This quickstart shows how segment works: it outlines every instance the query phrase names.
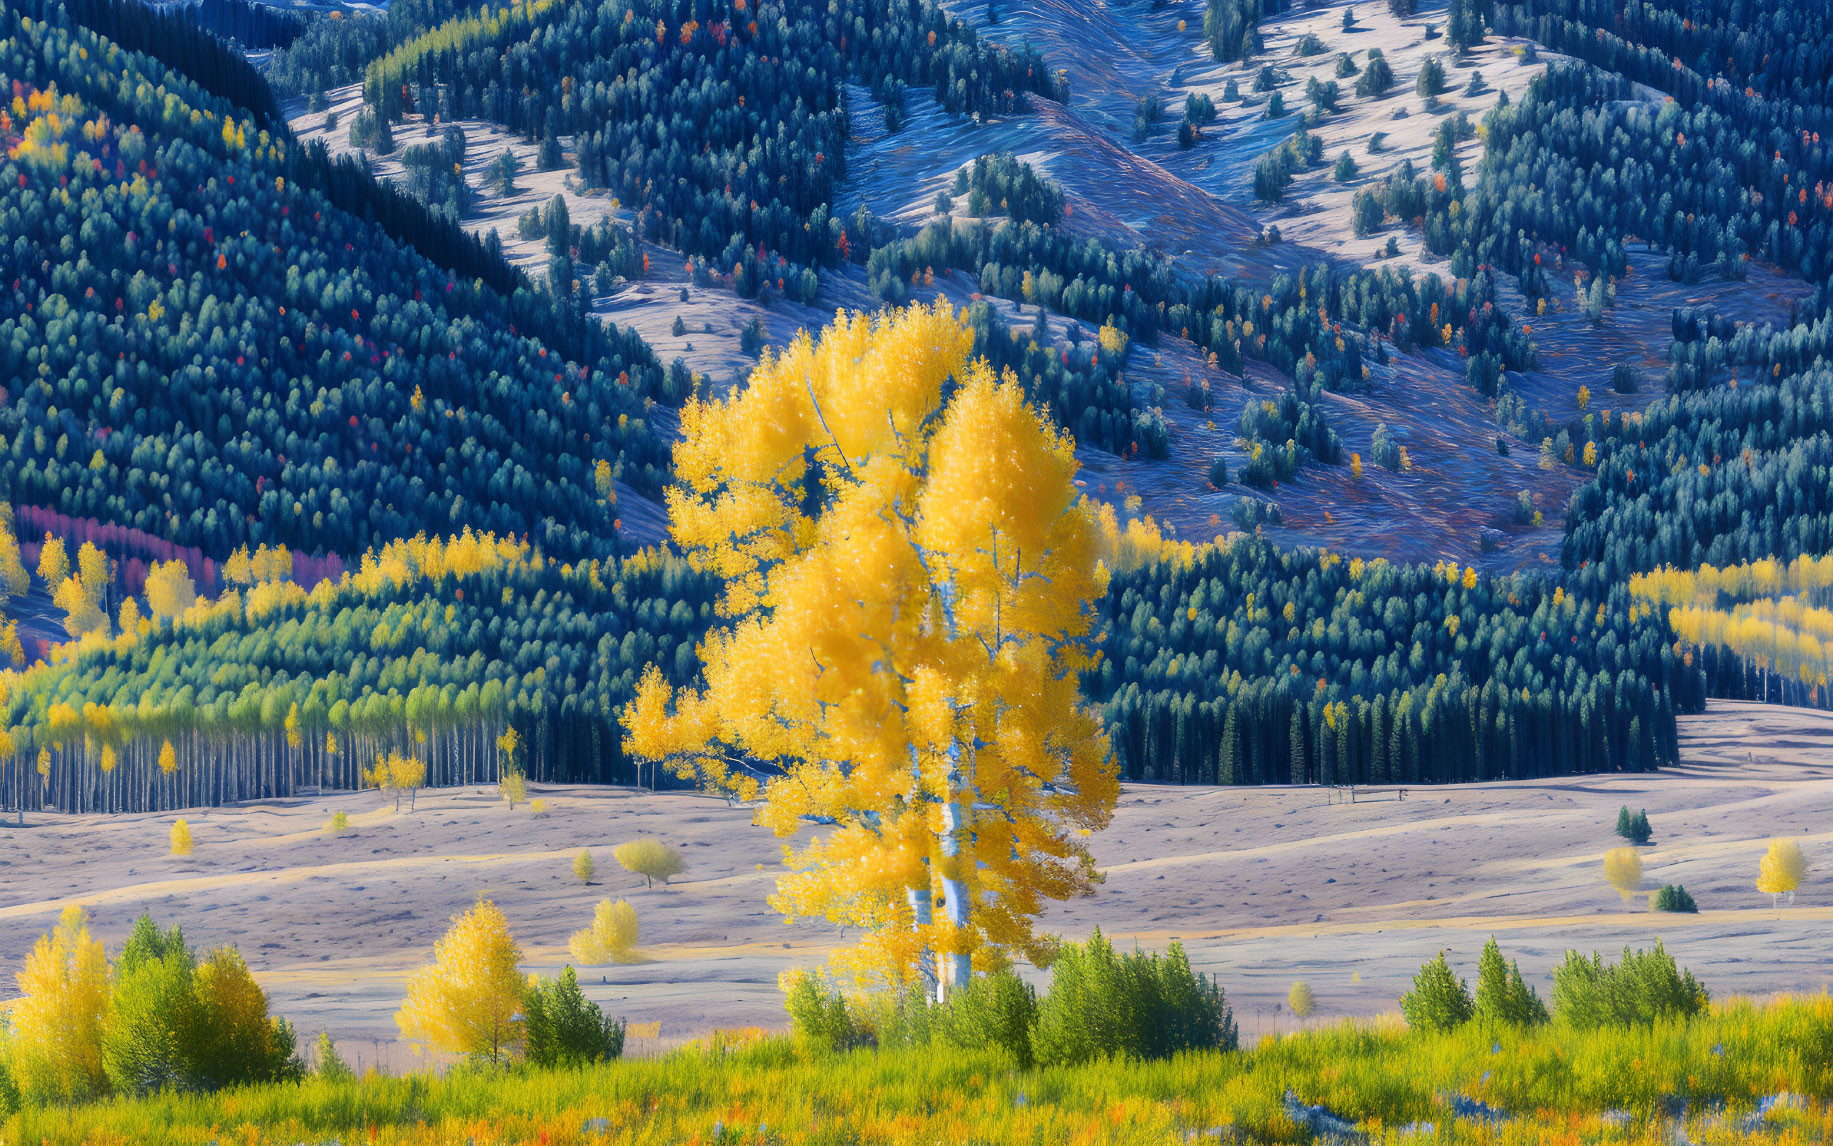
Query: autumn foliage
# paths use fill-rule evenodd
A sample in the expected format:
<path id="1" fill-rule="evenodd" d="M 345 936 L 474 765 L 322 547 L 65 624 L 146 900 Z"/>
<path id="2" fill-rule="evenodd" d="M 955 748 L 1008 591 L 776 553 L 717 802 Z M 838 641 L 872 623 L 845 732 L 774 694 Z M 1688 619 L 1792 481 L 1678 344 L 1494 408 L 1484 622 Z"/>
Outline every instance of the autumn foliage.
<path id="1" fill-rule="evenodd" d="M 744 392 L 685 408 L 669 502 L 671 533 L 693 562 L 723 579 L 722 622 L 702 643 L 706 687 L 675 692 L 653 668 L 625 714 L 629 750 L 740 799 L 759 800 L 755 818 L 788 840 L 813 817 L 833 830 L 792 847 L 773 904 L 789 918 L 821 917 L 866 933 L 835 964 L 862 978 L 909 982 L 938 976 L 965 985 L 969 964 L 994 969 L 1016 956 L 1047 961 L 1049 947 L 1032 928 L 1045 903 L 1085 892 L 1099 879 L 1079 830 L 1105 826 L 1117 789 L 1100 723 L 1080 702 L 1078 676 L 1094 663 L 1087 647 L 1094 604 L 1107 587 L 1096 514 L 1075 489 L 1072 444 L 1025 401 L 1017 383 L 968 358 L 972 337 L 946 302 L 870 316 L 841 314 L 817 341 L 805 335 L 760 366 Z M 936 895 L 945 901 L 944 921 L 930 917 Z"/>

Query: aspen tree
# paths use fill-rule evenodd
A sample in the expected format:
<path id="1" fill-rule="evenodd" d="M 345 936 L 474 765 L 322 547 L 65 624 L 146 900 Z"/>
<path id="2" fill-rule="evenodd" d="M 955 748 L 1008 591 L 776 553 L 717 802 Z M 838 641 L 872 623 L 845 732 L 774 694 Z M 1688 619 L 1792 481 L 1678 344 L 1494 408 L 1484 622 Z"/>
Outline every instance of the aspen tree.
<path id="1" fill-rule="evenodd" d="M 8 1052 L 15 1079 L 30 1096 L 51 1101 L 76 1101 L 101 1092 L 107 1086 L 102 1063 L 102 1028 L 109 995 L 109 969 L 103 944 L 89 935 L 87 917 L 80 907 L 67 907 L 52 932 L 40 937 L 15 979 L 21 994 L 9 1016 Z"/>
<path id="2" fill-rule="evenodd" d="M 1757 890 L 1772 895 L 1772 906 L 1778 906 L 1782 896 L 1786 894 L 1792 903 L 1794 895 L 1806 873 L 1807 865 L 1805 855 L 1794 839 L 1771 839 L 1767 853 L 1760 859 Z"/>
<path id="3" fill-rule="evenodd" d="M 1618 847 L 1610 850 L 1605 856 L 1604 869 L 1606 878 L 1626 902 L 1638 886 L 1642 877 L 1642 866 L 1639 854 L 1632 847 Z"/>
<path id="4" fill-rule="evenodd" d="M 434 945 L 434 963 L 413 973 L 408 982 L 408 994 L 395 1018 L 404 1038 L 444 1051 L 500 1063 L 521 1042 L 521 1009 L 525 980 L 520 970 L 521 951 L 509 931 L 505 917 L 492 901 L 484 898 L 471 910 L 452 918 L 452 927 Z"/>
<path id="5" fill-rule="evenodd" d="M 671 533 L 693 562 L 724 579 L 723 619 L 702 644 L 706 687 L 674 692 L 653 665 L 624 715 L 627 750 L 756 806 L 754 819 L 787 840 L 812 820 L 833 824 L 823 837 L 785 848 L 788 868 L 770 902 L 789 918 L 823 917 L 866 936 L 834 961 L 861 982 L 934 983 L 940 996 L 967 986 L 974 965 L 991 971 L 1018 957 L 1047 962 L 1051 945 L 1033 927 L 1045 904 L 1089 891 L 1100 878 L 1078 830 L 1105 827 L 1118 791 L 1103 728 L 1078 695 L 1096 604 L 1107 587 L 1096 511 L 1077 493 L 1072 442 L 1026 402 L 1016 377 L 996 378 L 984 361 L 969 361 L 973 334 L 942 301 L 873 316 L 840 314 L 817 342 L 807 335 L 762 363 L 744 390 L 684 408 L 669 502 Z M 1125 335 L 1104 328 L 1103 347 L 1120 354 Z"/>
<path id="6" fill-rule="evenodd" d="M 597 905 L 592 925 L 572 934 L 569 939 L 569 952 L 575 960 L 584 965 L 600 965 L 608 962 L 623 963 L 633 960 L 639 933 L 638 918 L 634 907 L 622 898 L 614 903 L 607 899 Z"/>

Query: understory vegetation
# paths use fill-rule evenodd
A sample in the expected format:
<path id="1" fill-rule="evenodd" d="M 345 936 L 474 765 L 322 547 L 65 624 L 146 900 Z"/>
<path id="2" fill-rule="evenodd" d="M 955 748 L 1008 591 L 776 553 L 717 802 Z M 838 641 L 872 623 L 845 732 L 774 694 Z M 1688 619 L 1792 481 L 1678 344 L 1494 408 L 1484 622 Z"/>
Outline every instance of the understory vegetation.
<path id="1" fill-rule="evenodd" d="M 1025 1069 L 997 1045 L 935 1053 L 932 1047 L 823 1053 L 756 1031 L 717 1031 L 670 1055 L 556 1071 L 451 1069 L 442 1076 L 311 1077 L 301 1083 L 243 1088 L 216 1096 L 175 1094 L 64 1109 L 26 1108 L 3 1125 L 16 1140 L 75 1143 L 101 1135 L 147 1143 L 182 1142 L 231 1132 L 239 1142 L 274 1144 L 339 1136 L 388 1145 L 442 1143 L 487 1131 L 495 1141 L 556 1143 L 768 1140 L 795 1143 L 905 1142 L 1022 1143 L 1164 1141 L 1214 1129 L 1251 1143 L 1312 1141 L 1337 1118 L 1382 1142 L 1419 1140 L 1523 1146 L 1544 1142 L 1550 1120 L 1577 1138 L 1638 1144 L 1671 1143 L 1676 1123 L 1695 1141 L 1793 1143 L 1819 1140 L 1833 1131 L 1833 1111 L 1807 1096 L 1828 1094 L 1833 1004 L 1823 996 L 1760 1004 L 1737 1000 L 1690 1019 L 1588 1030 L 1556 1023 L 1525 1027 L 1470 1022 L 1446 1033 L 1410 1033 L 1394 1022 L 1344 1023 L 1264 1041 L 1254 1050 L 1189 1052 L 1164 1059 L 1117 1059 Z"/>

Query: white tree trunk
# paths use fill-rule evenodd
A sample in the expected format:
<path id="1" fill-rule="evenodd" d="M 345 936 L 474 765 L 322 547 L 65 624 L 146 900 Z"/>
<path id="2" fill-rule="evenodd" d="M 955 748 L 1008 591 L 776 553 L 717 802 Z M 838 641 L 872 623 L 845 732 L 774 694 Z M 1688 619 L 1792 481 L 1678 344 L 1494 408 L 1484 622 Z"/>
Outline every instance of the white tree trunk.
<path id="1" fill-rule="evenodd" d="M 920 931 L 933 923 L 933 891 L 927 886 L 907 888 L 907 898 L 913 916 L 913 929 Z M 918 965 L 925 996 L 934 998 L 938 983 L 938 979 L 933 952 L 926 948 L 919 954 Z"/>
<path id="2" fill-rule="evenodd" d="M 944 809 L 944 830 L 940 845 L 947 864 L 942 878 L 945 916 L 948 923 L 959 932 L 965 932 L 969 924 L 969 897 L 965 881 L 959 878 L 958 864 L 960 860 L 962 838 L 967 831 L 967 809 L 951 782 L 950 798 Z M 942 972 L 937 987 L 937 1002 L 946 1002 L 950 991 L 966 990 L 971 980 L 971 957 L 950 950 L 944 953 Z"/>

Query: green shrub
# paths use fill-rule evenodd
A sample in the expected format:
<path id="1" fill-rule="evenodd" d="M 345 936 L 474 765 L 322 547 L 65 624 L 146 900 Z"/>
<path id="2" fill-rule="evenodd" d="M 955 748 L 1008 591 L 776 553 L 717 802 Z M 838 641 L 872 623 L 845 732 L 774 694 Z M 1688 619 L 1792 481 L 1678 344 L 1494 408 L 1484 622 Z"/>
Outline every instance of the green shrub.
<path id="1" fill-rule="evenodd" d="M 932 1008 L 935 1036 L 954 1046 L 966 1049 L 1001 1048 L 1010 1053 L 1021 1068 L 1029 1069 L 1033 1064 L 1032 1028 L 1037 1018 L 1038 1004 L 1035 991 L 1010 969 L 974 979 L 966 990 L 954 993 L 944 1005 Z"/>
<path id="2" fill-rule="evenodd" d="M 1479 958 L 1478 984 L 1474 1001 L 1474 1015 L 1487 1023 L 1514 1026 L 1534 1026 L 1548 1021 L 1548 1011 L 1531 987 L 1524 982 L 1516 961 L 1510 960 L 1505 964 L 1497 942 L 1492 935 Z"/>
<path id="3" fill-rule="evenodd" d="M 625 1034 L 624 1021 L 606 1017 L 598 1006 L 585 998 L 579 987 L 575 970 L 568 965 L 557 978 L 539 978 L 531 985 L 525 997 L 525 1051 L 528 1062 L 538 1067 L 571 1067 L 615 1059 L 621 1056 Z"/>
<path id="4" fill-rule="evenodd" d="M 785 1006 L 790 1016 L 795 1041 L 805 1049 L 824 1052 L 834 1052 L 849 1049 L 861 1042 L 861 1032 L 840 992 L 814 973 L 804 971 L 796 975 L 786 995 Z"/>
<path id="5" fill-rule="evenodd" d="M 348 1081 L 354 1078 L 354 1073 L 336 1049 L 335 1045 L 328 1031 L 321 1031 L 316 1044 L 313 1077 L 330 1082 L 339 1082 Z"/>
<path id="6" fill-rule="evenodd" d="M 1639 844 L 1646 843 L 1652 836 L 1652 828 L 1644 810 L 1631 814 L 1626 805 L 1620 808 L 1615 834 Z"/>
<path id="7" fill-rule="evenodd" d="M 1564 963 L 1555 970 L 1553 991 L 1554 1013 L 1560 1022 L 1581 1028 L 1653 1023 L 1657 1018 L 1689 1018 L 1704 1011 L 1710 999 L 1707 992 L 1688 971 L 1681 971 L 1658 940 L 1653 950 L 1632 952 L 1626 946 L 1621 964 L 1605 966 L 1595 951 L 1590 960 L 1570 950 Z"/>
<path id="8" fill-rule="evenodd" d="M 104 1069 L 114 1089 L 133 1095 L 167 1089 L 189 1090 L 197 1087 L 197 1062 L 203 1039 L 203 1024 L 195 988 L 196 958 L 176 925 L 162 933 L 145 913 L 136 923 L 115 964 L 112 997 L 102 1047 Z"/>
<path id="9" fill-rule="evenodd" d="M 1694 900 L 1682 885 L 1665 885 L 1651 896 L 1650 911 L 1655 912 L 1697 913 L 1698 909 Z"/>
<path id="10" fill-rule="evenodd" d="M 1032 1040 L 1036 1060 L 1042 1065 L 1073 1064 L 1108 1056 L 1142 1059 L 1164 1058 L 1183 1050 L 1232 1049 L 1238 1044 L 1236 1028 L 1222 989 L 1205 976 L 1193 974 L 1181 944 L 1173 943 L 1164 955 L 1136 952 L 1119 956 L 1098 929 L 1086 944 L 1066 944 L 1054 964 L 1051 987 L 1039 1004 Z"/>
<path id="11" fill-rule="evenodd" d="M 1442 950 L 1435 959 L 1424 964 L 1414 980 L 1414 989 L 1401 998 L 1401 1008 L 1409 1027 L 1414 1030 L 1447 1031 L 1462 1025 L 1472 1017 L 1474 1006 L 1466 984 L 1452 974 Z"/>
<path id="12" fill-rule="evenodd" d="M 217 948 L 201 964 L 176 926 L 162 933 L 145 914 L 137 922 L 115 965 L 110 1011 L 102 1039 L 103 1067 L 113 1087 L 131 1095 L 166 1089 L 195 1090 L 300 1077 L 303 1068 L 294 1056 L 295 1036 L 289 1023 L 268 1017 L 266 997 L 233 947 Z"/>
<path id="13" fill-rule="evenodd" d="M 1208 472 L 1208 482 L 1219 489 L 1228 483 L 1228 472 L 1226 460 L 1223 456 L 1218 454 L 1213 457 Z"/>
<path id="14" fill-rule="evenodd" d="M 1278 503 L 1251 497 L 1242 497 L 1230 509 L 1230 518 L 1241 530 L 1252 531 L 1264 526 L 1280 526 L 1283 522 L 1283 515 Z"/>

